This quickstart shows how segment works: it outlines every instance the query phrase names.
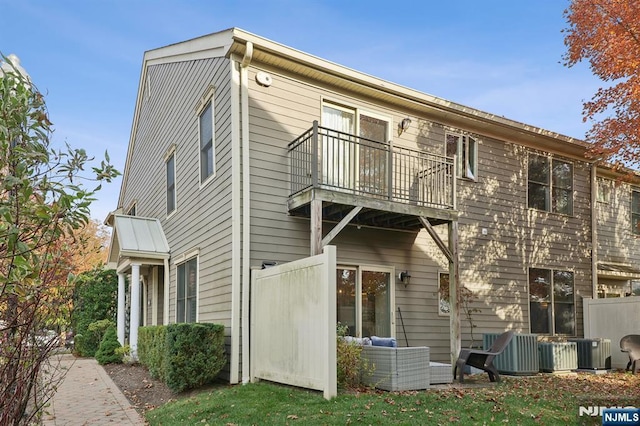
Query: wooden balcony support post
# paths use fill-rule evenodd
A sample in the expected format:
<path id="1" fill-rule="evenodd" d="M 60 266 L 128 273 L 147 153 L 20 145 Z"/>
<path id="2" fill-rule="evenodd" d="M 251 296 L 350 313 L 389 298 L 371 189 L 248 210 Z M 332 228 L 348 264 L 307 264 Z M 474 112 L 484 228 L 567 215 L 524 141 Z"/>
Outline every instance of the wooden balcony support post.
<path id="1" fill-rule="evenodd" d="M 427 218 L 423 217 L 419 217 L 420 221 L 444 255 L 448 258 L 449 266 L 450 324 L 450 347 L 451 365 L 455 365 L 461 348 L 460 300 L 459 281 L 458 250 L 458 223 L 456 219 L 448 222 L 448 245 L 444 243 Z"/>
<path id="2" fill-rule="evenodd" d="M 313 256 L 322 253 L 322 200 L 314 197 L 310 203 L 310 226 L 311 230 L 310 235 L 310 255 Z"/>
<path id="3" fill-rule="evenodd" d="M 451 221 L 448 225 L 449 249 L 453 257 L 449 262 L 449 274 L 450 314 L 450 339 L 451 359 L 452 365 L 455 365 L 461 348 L 461 335 L 460 304 L 459 270 L 458 255 L 458 221 Z"/>

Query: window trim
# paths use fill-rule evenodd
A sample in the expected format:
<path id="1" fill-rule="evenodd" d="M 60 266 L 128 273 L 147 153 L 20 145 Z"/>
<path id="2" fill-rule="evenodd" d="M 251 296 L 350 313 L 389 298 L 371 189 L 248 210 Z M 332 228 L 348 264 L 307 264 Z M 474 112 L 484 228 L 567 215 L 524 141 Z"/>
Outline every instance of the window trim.
<path id="1" fill-rule="evenodd" d="M 200 282 L 199 278 L 200 272 L 199 255 L 197 254 L 193 256 L 187 257 L 179 262 L 175 262 L 176 270 L 176 291 L 174 319 L 176 323 L 187 323 L 186 316 L 186 304 L 189 299 L 186 286 L 187 283 L 185 278 L 185 306 L 184 313 L 185 317 L 182 321 L 178 318 L 179 288 L 179 280 L 180 268 L 183 267 L 187 268 L 187 264 L 192 261 L 195 261 L 196 274 L 195 291 L 195 323 L 199 323 L 199 288 Z"/>
<path id="2" fill-rule="evenodd" d="M 574 216 L 575 180 L 575 163 L 568 159 L 547 154 L 532 152 L 528 152 L 526 161 L 527 179 L 527 192 L 526 196 L 527 200 L 527 208 L 539 211 L 565 216 L 572 217 Z M 571 165 L 571 187 L 569 190 L 571 194 L 570 205 L 570 212 L 566 213 L 555 210 L 554 205 L 554 188 L 553 179 L 554 181 L 553 171 L 554 161 L 565 163 Z M 532 155 L 538 157 L 543 158 L 547 162 L 548 176 L 548 184 L 541 182 L 530 180 L 530 159 Z M 530 183 L 541 185 L 545 185 L 548 189 L 546 196 L 548 199 L 548 209 L 539 209 L 530 205 L 529 190 Z M 566 191 L 566 188 L 559 188 Z"/>
<path id="3" fill-rule="evenodd" d="M 527 270 L 527 302 L 529 325 L 529 333 L 534 333 L 531 331 L 532 327 L 531 296 L 531 270 L 536 269 L 549 271 L 551 279 L 549 296 L 551 305 L 549 322 L 550 329 L 549 333 L 544 333 L 536 332 L 536 334 L 552 336 L 577 336 L 577 303 L 576 280 L 576 272 L 572 269 L 567 269 L 533 266 L 529 266 Z M 573 282 L 573 309 L 572 307 L 574 325 L 573 334 L 560 334 L 556 332 L 555 315 L 555 294 L 554 290 L 555 274 L 557 272 L 569 272 L 572 274 Z"/>
<path id="4" fill-rule="evenodd" d="M 478 181 L 478 151 L 479 141 L 477 137 L 466 133 L 455 131 L 445 131 L 445 156 L 448 156 L 447 149 L 449 136 L 457 139 L 455 156 L 456 162 L 456 178 L 476 182 Z M 469 155 L 472 150 L 473 155 L 470 161 L 470 155 Z M 464 155 L 459 154 L 464 151 Z M 465 160 L 463 165 L 463 158 Z"/>
<path id="5" fill-rule="evenodd" d="M 177 210 L 177 178 L 176 173 L 177 169 L 176 162 L 176 150 L 174 145 L 167 153 L 164 158 L 165 162 L 165 166 L 166 200 L 166 213 L 167 217 L 172 216 Z M 169 161 L 173 159 L 173 209 L 169 212 L 169 172 Z"/>
<path id="6" fill-rule="evenodd" d="M 216 128 L 215 121 L 215 87 L 211 84 L 200 99 L 195 109 L 197 118 L 197 126 L 198 134 L 197 147 L 199 168 L 198 168 L 200 188 L 204 187 L 214 179 L 217 175 L 216 158 L 216 137 L 215 132 Z M 212 173 L 203 179 L 203 163 L 202 130 L 202 116 L 210 108 L 211 114 L 211 151 Z"/>

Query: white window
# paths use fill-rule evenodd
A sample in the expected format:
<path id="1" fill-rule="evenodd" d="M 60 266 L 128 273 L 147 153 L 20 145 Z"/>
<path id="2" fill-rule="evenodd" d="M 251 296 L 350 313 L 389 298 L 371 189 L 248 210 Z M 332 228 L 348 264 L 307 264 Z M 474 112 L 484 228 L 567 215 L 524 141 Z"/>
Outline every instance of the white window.
<path id="1" fill-rule="evenodd" d="M 200 182 L 203 183 L 215 174 L 215 138 L 213 98 L 207 102 L 207 103 L 202 111 L 199 115 L 199 142 L 200 164 Z"/>
<path id="2" fill-rule="evenodd" d="M 442 315 L 449 316 L 451 308 L 450 304 L 449 289 L 449 273 L 440 272 L 438 278 L 439 289 L 438 296 L 439 310 L 439 314 Z"/>
<path id="3" fill-rule="evenodd" d="M 632 190 L 632 196 L 631 215 L 632 233 L 636 235 L 640 235 L 640 189 L 636 190 Z"/>
<path id="4" fill-rule="evenodd" d="M 570 271 L 555 270 L 540 268 L 529 268 L 530 329 L 532 333 L 555 335 L 575 335 L 575 310 L 574 273 Z"/>
<path id="5" fill-rule="evenodd" d="M 613 185 L 611 179 L 597 178 L 597 202 L 604 203 L 610 203 L 611 190 Z"/>
<path id="6" fill-rule="evenodd" d="M 394 289 L 393 270 L 389 268 L 365 267 L 338 267 L 337 272 L 337 321 L 343 325 L 347 325 L 351 336 L 365 337 L 375 336 L 386 337 L 395 337 L 393 308 L 394 302 Z"/>
<path id="7" fill-rule="evenodd" d="M 546 156 L 534 154 L 529 154 L 528 163 L 528 207 L 540 210 L 569 215 L 573 215 L 573 164 L 568 162 Z"/>
<path id="8" fill-rule="evenodd" d="M 197 257 L 194 257 L 184 262 L 177 265 L 177 295 L 176 318 L 176 323 L 187 322 L 192 323 L 197 321 L 197 304 L 198 282 L 198 266 Z"/>
<path id="9" fill-rule="evenodd" d="M 449 157 L 457 156 L 457 162 L 456 166 L 457 170 L 457 176 L 473 180 L 477 180 L 477 155 L 478 145 L 476 139 L 470 136 L 453 133 L 446 133 L 446 155 Z"/>
<path id="10" fill-rule="evenodd" d="M 167 199 L 166 201 L 167 215 L 171 214 L 175 210 L 176 206 L 176 190 L 175 167 L 175 153 L 172 153 L 166 161 L 166 191 Z"/>

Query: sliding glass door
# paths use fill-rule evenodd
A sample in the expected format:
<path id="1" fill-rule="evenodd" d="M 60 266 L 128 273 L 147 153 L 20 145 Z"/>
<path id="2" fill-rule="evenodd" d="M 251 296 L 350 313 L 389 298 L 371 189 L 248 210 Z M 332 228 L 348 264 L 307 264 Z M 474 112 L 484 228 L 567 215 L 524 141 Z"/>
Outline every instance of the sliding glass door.
<path id="1" fill-rule="evenodd" d="M 340 267 L 337 271 L 337 321 L 349 327 L 349 335 L 363 337 L 377 336 L 390 337 L 394 335 L 393 324 L 393 285 L 392 281 L 393 271 L 387 268 L 365 267 Z"/>
<path id="2" fill-rule="evenodd" d="M 322 184 L 341 189 L 353 190 L 358 192 L 375 195 L 383 195 L 387 193 L 388 180 L 387 175 L 388 171 L 390 127 L 389 120 L 376 114 L 361 112 L 356 109 L 336 104 L 324 102 L 322 110 L 322 126 L 329 129 L 326 135 L 322 139 L 322 163 L 321 167 L 322 175 L 321 180 Z"/>

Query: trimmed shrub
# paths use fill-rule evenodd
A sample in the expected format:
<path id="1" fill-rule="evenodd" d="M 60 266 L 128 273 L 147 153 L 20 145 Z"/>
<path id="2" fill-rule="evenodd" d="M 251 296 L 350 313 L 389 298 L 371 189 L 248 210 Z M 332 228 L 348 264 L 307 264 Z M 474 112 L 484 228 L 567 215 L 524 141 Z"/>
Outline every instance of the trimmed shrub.
<path id="1" fill-rule="evenodd" d="M 166 342 L 167 346 L 166 359 L 166 383 L 171 390 L 178 392 L 202 386 L 213 381 L 226 363 L 226 359 L 224 351 L 224 327 L 218 324 L 200 323 L 186 324 L 186 323 L 166 325 Z"/>
<path id="2" fill-rule="evenodd" d="M 140 327 L 138 333 L 138 361 L 147 368 L 151 376 L 164 382 L 166 378 L 165 371 L 166 371 L 165 358 L 165 354 L 167 349 L 166 340 L 166 326 L 147 326 L 145 327 Z"/>
<path id="3" fill-rule="evenodd" d="M 111 326 L 106 331 L 99 348 L 95 354 L 95 357 L 99 364 L 103 365 L 113 363 L 122 363 L 123 354 L 117 350 L 122 347 L 117 338 L 117 333 L 115 327 Z"/>
<path id="4" fill-rule="evenodd" d="M 76 353 L 81 356 L 94 357 L 107 330 L 111 327 L 115 327 L 114 322 L 108 319 L 104 319 L 90 323 L 84 333 L 76 335 L 74 344 Z"/>

